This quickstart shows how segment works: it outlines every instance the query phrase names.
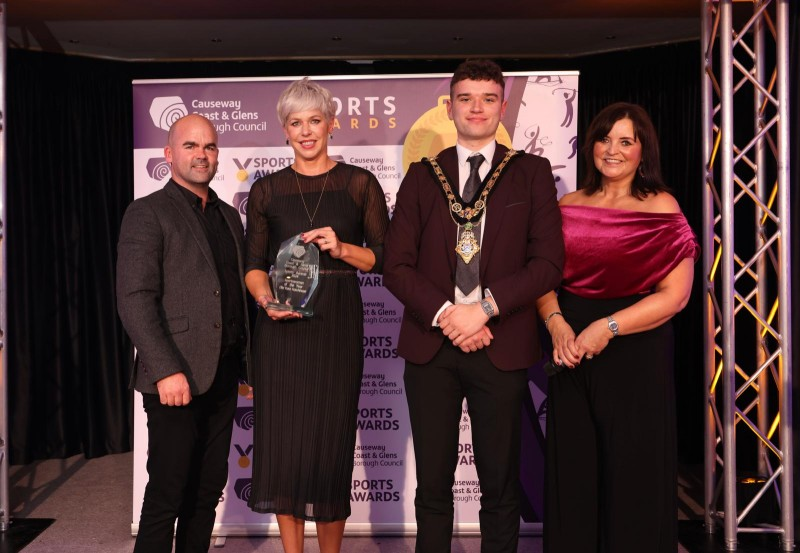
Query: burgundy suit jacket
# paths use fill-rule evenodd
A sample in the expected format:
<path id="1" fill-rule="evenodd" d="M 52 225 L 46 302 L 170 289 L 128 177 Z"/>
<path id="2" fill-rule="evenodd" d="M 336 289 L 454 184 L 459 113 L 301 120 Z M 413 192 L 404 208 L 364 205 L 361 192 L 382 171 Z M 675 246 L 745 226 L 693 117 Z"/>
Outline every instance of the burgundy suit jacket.
<path id="1" fill-rule="evenodd" d="M 550 163 L 544 158 L 525 153 L 509 163 L 489 199 L 480 254 L 480 280 L 482 288 L 489 288 L 501 312 L 487 323 L 495 338 L 486 349 L 489 359 L 499 370 L 513 370 L 529 367 L 541 358 L 535 301 L 560 283 L 564 257 L 560 210 L 557 203 L 557 194 Z M 449 213 L 448 204 L 428 165 L 419 162 L 411 164 L 398 192 L 393 216 L 384 243 L 384 284 L 405 306 L 397 352 L 411 363 L 424 364 L 431 360 L 446 339 L 439 328 L 432 326 L 435 314 L 447 300 L 454 301 L 457 228 Z M 437 160 L 452 186 L 458 187 L 458 164 L 455 146 L 442 151 Z M 498 143 L 492 164 L 493 168 L 501 161 L 508 149 Z"/>

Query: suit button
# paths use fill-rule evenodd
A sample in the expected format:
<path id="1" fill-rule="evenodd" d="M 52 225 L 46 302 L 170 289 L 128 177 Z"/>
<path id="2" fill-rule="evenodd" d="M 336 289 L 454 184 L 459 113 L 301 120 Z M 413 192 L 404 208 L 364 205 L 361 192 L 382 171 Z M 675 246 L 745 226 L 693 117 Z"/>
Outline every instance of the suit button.
<path id="1" fill-rule="evenodd" d="M 214 325 L 215 328 L 217 329 L 221 328 L 221 323 L 217 322 L 215 322 Z"/>
<path id="2" fill-rule="evenodd" d="M 220 290 L 214 290 L 214 296 L 219 297 L 221 293 Z"/>

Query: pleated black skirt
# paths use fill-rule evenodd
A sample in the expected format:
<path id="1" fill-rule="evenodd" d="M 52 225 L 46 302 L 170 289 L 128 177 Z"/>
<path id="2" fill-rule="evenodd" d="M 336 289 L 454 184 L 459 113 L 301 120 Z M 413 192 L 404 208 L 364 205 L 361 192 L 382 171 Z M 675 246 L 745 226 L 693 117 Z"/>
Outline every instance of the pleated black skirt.
<path id="1" fill-rule="evenodd" d="M 254 511 L 289 515 L 306 520 L 327 522 L 346 519 L 350 514 L 350 495 L 358 404 L 363 367 L 363 316 L 360 292 L 356 276 L 353 270 L 344 274 L 322 275 L 313 304 L 314 317 L 281 322 L 272 321 L 263 311 L 259 313 L 253 336 L 254 390 L 254 445 L 252 482 L 249 505 Z"/>

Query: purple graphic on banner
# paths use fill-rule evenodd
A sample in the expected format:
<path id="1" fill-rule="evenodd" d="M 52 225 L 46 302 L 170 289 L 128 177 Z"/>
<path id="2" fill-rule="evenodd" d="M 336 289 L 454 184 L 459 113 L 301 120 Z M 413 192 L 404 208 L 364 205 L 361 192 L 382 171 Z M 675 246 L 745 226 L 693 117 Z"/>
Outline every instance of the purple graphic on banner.
<path id="1" fill-rule="evenodd" d="M 244 430 L 252 430 L 254 422 L 254 411 L 252 406 L 248 406 L 244 407 L 237 407 L 234 417 L 235 424 L 240 428 Z"/>
<path id="2" fill-rule="evenodd" d="M 238 210 L 239 214 L 244 218 L 246 218 L 247 212 L 247 205 L 249 196 L 249 192 L 238 192 L 234 194 L 231 205 Z"/>
<path id="3" fill-rule="evenodd" d="M 235 481 L 234 486 L 235 495 L 242 501 L 246 503 L 250 497 L 252 482 L 251 478 L 240 478 Z"/>
<path id="4" fill-rule="evenodd" d="M 152 158 L 148 161 L 146 166 L 148 175 L 153 179 L 159 181 L 163 181 L 170 177 L 171 173 L 171 168 L 165 157 L 160 157 L 156 158 Z"/>

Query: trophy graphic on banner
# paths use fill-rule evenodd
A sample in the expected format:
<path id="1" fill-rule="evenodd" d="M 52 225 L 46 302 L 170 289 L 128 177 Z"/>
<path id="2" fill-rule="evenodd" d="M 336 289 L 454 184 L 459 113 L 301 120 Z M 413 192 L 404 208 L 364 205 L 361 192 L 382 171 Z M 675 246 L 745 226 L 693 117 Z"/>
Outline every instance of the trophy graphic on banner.
<path id="1" fill-rule="evenodd" d="M 313 310 L 306 308 L 317 287 L 319 276 L 319 250 L 315 244 L 311 243 L 305 244 L 299 234 L 288 239 L 281 244 L 271 276 L 273 292 L 276 302 L 268 302 L 268 309 L 280 311 L 291 311 L 299 313 L 305 317 L 313 317 Z"/>

